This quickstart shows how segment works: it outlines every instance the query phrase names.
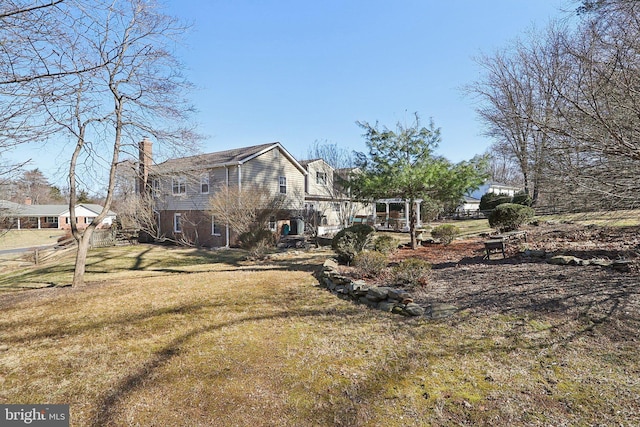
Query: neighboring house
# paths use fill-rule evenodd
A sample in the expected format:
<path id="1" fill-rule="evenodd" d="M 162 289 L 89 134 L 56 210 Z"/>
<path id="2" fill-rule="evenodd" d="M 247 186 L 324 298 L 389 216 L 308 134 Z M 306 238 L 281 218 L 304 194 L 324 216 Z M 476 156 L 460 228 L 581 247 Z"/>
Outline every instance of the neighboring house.
<path id="1" fill-rule="evenodd" d="M 463 203 L 456 208 L 455 217 L 459 218 L 470 217 L 476 217 L 480 215 L 480 205 L 481 197 L 486 194 L 491 193 L 513 197 L 517 193 L 524 189 L 521 187 L 508 185 L 491 181 L 488 181 L 473 192 L 463 198 Z"/>
<path id="2" fill-rule="evenodd" d="M 464 196 L 463 198 L 463 202 L 458 208 L 458 210 L 467 211 L 475 211 L 479 210 L 480 203 L 480 199 L 478 198 L 473 197 L 469 196 Z"/>
<path id="3" fill-rule="evenodd" d="M 20 204 L 4 201 L 0 201 L 0 213 L 3 224 L 2 228 L 23 229 L 71 229 L 69 208 L 68 205 L 42 205 Z M 76 218 L 79 229 L 85 229 L 99 214 L 104 207 L 94 204 L 79 204 L 75 206 L 76 214 Z M 115 212 L 109 211 L 108 215 L 96 228 L 107 228 L 111 226 L 116 217 Z"/>
<path id="4" fill-rule="evenodd" d="M 304 230 L 298 230 L 300 222 L 294 212 L 301 213 L 304 206 L 305 184 L 306 169 L 278 142 L 168 160 L 152 167 L 151 143 L 145 139 L 140 145 L 141 150 L 140 157 L 143 178 L 148 172 L 148 179 L 140 187 L 152 191 L 158 223 L 159 234 L 178 240 L 187 240 L 198 245 L 212 247 L 222 247 L 231 245 L 236 238 L 226 224 L 220 223 L 209 212 L 209 199 L 219 187 L 223 185 L 242 187 L 263 186 L 274 194 L 280 194 L 286 197 L 286 210 L 295 214 L 290 217 L 274 219 L 270 225 L 273 231 L 279 232 L 286 223 L 293 234 L 302 234 Z"/>
<path id="5" fill-rule="evenodd" d="M 488 193 L 493 193 L 501 195 L 507 195 L 513 197 L 517 193 L 523 190 L 523 187 L 509 185 L 495 182 L 491 181 L 488 181 L 476 190 L 467 196 L 480 200 L 482 196 Z"/>

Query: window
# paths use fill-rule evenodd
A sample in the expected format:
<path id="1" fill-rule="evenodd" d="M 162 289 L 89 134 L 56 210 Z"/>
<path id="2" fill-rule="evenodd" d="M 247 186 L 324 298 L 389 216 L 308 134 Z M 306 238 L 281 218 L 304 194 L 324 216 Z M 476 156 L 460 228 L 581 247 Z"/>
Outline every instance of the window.
<path id="1" fill-rule="evenodd" d="M 202 176 L 200 182 L 200 190 L 201 194 L 208 194 L 209 192 L 209 177 L 208 175 L 206 176 Z"/>
<path id="2" fill-rule="evenodd" d="M 277 231 L 277 225 L 276 218 L 275 216 L 271 216 L 269 220 L 269 229 L 274 232 Z"/>
<path id="3" fill-rule="evenodd" d="M 281 177 L 283 176 L 279 177 L 279 192 L 282 194 L 286 194 L 287 190 L 286 185 L 286 177 Z"/>
<path id="4" fill-rule="evenodd" d="M 183 232 L 182 231 L 181 226 L 181 214 L 179 213 L 175 213 L 174 216 L 174 232 L 179 233 Z"/>
<path id="5" fill-rule="evenodd" d="M 153 179 L 152 182 L 152 192 L 154 196 L 158 196 L 160 192 L 160 183 L 159 179 Z"/>
<path id="6" fill-rule="evenodd" d="M 316 183 L 319 184 L 326 185 L 327 181 L 327 176 L 326 172 L 316 172 Z"/>
<path id="7" fill-rule="evenodd" d="M 65 217 L 65 224 L 70 224 L 70 217 Z"/>
<path id="8" fill-rule="evenodd" d="M 172 190 L 174 195 L 185 194 L 186 194 L 186 181 L 184 177 L 178 177 L 172 179 Z"/>
<path id="9" fill-rule="evenodd" d="M 48 223 L 52 223 L 57 224 L 58 222 L 58 217 L 45 217 L 45 222 Z"/>
<path id="10" fill-rule="evenodd" d="M 222 231 L 220 225 L 215 222 L 215 218 L 213 215 L 211 218 L 211 230 L 212 235 L 216 236 L 220 236 L 222 235 Z"/>
<path id="11" fill-rule="evenodd" d="M 95 218 L 96 217 L 84 217 L 84 223 L 87 224 L 91 224 Z"/>

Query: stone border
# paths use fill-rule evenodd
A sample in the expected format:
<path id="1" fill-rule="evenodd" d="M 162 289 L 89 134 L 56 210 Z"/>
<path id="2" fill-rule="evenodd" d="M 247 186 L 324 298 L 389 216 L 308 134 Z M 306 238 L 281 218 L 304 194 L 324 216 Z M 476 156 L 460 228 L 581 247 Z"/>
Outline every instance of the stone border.
<path id="1" fill-rule="evenodd" d="M 372 286 L 361 280 L 353 280 L 341 274 L 338 270 L 339 264 L 335 259 L 327 259 L 323 265 L 320 281 L 320 286 L 329 290 L 340 298 L 349 300 L 383 311 L 414 317 L 424 316 L 432 318 L 442 318 L 450 316 L 457 312 L 458 308 L 452 305 L 444 304 L 434 304 L 426 308 L 414 303 L 411 294 L 403 290 L 390 287 L 384 287 Z"/>

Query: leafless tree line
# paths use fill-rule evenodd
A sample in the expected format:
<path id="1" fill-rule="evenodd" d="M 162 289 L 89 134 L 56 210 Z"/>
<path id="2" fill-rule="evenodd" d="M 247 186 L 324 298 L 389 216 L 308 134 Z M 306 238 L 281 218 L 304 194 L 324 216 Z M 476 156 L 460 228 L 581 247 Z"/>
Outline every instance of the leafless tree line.
<path id="1" fill-rule="evenodd" d="M 577 17 L 570 21 L 552 23 L 542 31 L 533 31 L 500 51 L 477 58 L 484 71 L 483 78 L 467 88 L 479 101 L 477 111 L 485 126 L 486 134 L 494 139 L 491 153 L 515 166 L 524 182 L 525 190 L 539 206 L 552 204 L 581 209 L 634 208 L 640 199 L 640 176 L 637 172 L 640 158 L 640 2 L 624 0 L 583 1 Z"/>

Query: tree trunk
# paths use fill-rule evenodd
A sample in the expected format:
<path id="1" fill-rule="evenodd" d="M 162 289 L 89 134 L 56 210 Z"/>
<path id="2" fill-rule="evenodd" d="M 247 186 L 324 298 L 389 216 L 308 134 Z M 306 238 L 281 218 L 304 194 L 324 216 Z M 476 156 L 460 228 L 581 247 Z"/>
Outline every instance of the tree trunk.
<path id="1" fill-rule="evenodd" d="M 86 261 L 88 254 L 90 243 L 90 239 L 95 227 L 87 227 L 81 238 L 78 240 L 77 245 L 78 244 L 77 248 L 75 266 L 72 284 L 72 287 L 79 287 L 84 286 L 84 277 L 86 265 Z"/>
<path id="2" fill-rule="evenodd" d="M 411 238 L 410 245 L 413 250 L 417 249 L 416 226 L 417 220 L 414 200 L 411 200 L 409 204 L 409 224 L 410 240 Z"/>

